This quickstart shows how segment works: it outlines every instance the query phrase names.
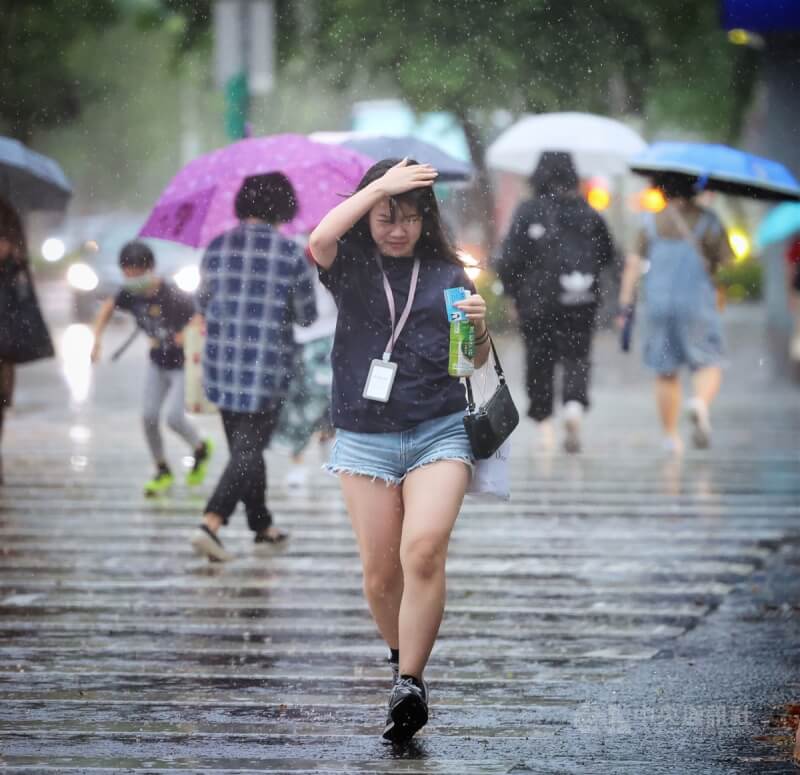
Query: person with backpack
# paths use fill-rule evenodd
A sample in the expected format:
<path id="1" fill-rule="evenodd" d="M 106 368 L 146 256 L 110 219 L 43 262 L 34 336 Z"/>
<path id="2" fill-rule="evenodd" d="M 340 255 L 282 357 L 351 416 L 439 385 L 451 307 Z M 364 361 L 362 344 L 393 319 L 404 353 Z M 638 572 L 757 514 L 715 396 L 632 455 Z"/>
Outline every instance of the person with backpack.
<path id="1" fill-rule="evenodd" d="M 619 301 L 621 314 L 632 307 L 638 281 L 642 278 L 644 302 L 644 363 L 656 373 L 656 396 L 662 426 L 664 451 L 677 456 L 684 450 L 679 430 L 682 388 L 679 371 L 686 365 L 692 373 L 694 395 L 685 407 L 692 426 L 692 442 L 697 449 L 709 448 L 711 441 L 710 407 L 721 386 L 724 343 L 714 278 L 716 271 L 733 257 L 724 227 L 714 212 L 699 205 L 696 200 L 697 193 L 692 179 L 677 173 L 663 173 L 653 178 L 653 185 L 660 189 L 667 203 L 665 208 L 657 214 L 646 213 L 633 250 L 627 258 L 622 278 Z M 650 266 L 643 272 L 645 260 Z"/>
<path id="2" fill-rule="evenodd" d="M 542 447 L 551 448 L 554 440 L 553 426 L 555 366 L 560 363 L 563 370 L 562 394 L 565 431 L 564 449 L 571 454 L 581 450 L 580 432 L 583 415 L 589 405 L 590 356 L 599 300 L 599 274 L 614 259 L 614 246 L 605 221 L 580 195 L 578 175 L 570 153 L 544 152 L 530 180 L 535 196 L 521 203 L 514 215 L 496 269 L 506 293 L 513 298 L 526 351 L 526 386 L 530 403 L 528 414 L 538 425 Z"/>

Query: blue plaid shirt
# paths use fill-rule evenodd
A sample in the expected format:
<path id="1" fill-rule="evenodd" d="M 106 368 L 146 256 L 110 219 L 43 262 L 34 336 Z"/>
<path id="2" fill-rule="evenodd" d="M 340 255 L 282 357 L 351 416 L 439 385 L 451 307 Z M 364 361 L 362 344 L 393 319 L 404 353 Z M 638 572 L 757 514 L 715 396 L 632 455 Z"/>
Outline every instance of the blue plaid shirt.
<path id="1" fill-rule="evenodd" d="M 285 238 L 267 224 L 243 224 L 215 238 L 206 249 L 201 265 L 201 283 L 196 296 L 197 309 L 206 319 L 207 336 L 203 362 L 204 386 L 209 400 L 224 410 L 246 413 L 260 411 L 285 396 L 292 371 L 294 343 L 292 324 L 310 325 L 317 317 L 311 265 L 298 244 Z"/>

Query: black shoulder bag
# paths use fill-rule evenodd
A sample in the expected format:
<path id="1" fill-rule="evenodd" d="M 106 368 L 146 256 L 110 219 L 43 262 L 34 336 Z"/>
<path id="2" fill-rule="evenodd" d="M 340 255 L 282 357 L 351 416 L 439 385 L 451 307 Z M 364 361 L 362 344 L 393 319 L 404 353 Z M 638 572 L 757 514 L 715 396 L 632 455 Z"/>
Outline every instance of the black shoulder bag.
<path id="1" fill-rule="evenodd" d="M 0 279 L 0 357 L 0 361 L 20 364 L 54 356 L 54 349 L 48 329 L 41 312 L 33 284 L 32 274 L 25 264 L 14 273 Z"/>
<path id="2" fill-rule="evenodd" d="M 513 402 L 492 338 L 489 339 L 494 360 L 494 368 L 500 383 L 491 397 L 481 407 L 476 407 L 470 379 L 466 377 L 466 385 L 468 401 L 468 408 L 463 420 L 473 453 L 476 459 L 487 459 L 497 451 L 519 423 L 519 414 Z"/>

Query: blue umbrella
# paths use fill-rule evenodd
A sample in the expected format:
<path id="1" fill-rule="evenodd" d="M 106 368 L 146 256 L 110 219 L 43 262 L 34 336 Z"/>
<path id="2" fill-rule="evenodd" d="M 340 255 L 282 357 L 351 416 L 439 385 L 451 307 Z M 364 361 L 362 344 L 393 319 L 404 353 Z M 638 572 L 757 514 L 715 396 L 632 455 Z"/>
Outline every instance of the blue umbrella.
<path id="1" fill-rule="evenodd" d="M 762 248 L 774 243 L 781 242 L 796 234 L 800 237 L 800 204 L 790 203 L 783 203 L 772 209 L 759 225 L 756 236 L 757 245 Z"/>
<path id="2" fill-rule="evenodd" d="M 345 132 L 341 133 L 316 132 L 310 138 L 320 142 L 332 142 L 354 150 L 376 161 L 388 158 L 402 158 L 407 157 L 421 163 L 432 164 L 440 172 L 436 182 L 442 183 L 469 181 L 475 172 L 471 163 L 462 161 L 450 155 L 436 146 L 412 136 L 371 135 Z"/>
<path id="3" fill-rule="evenodd" d="M 632 171 L 638 174 L 657 177 L 658 173 L 670 173 L 684 176 L 697 186 L 698 191 L 709 190 L 763 200 L 800 200 L 800 184 L 784 166 L 777 162 L 765 159 L 723 145 L 682 142 L 658 142 L 630 160 L 629 165 Z"/>
<path id="4" fill-rule="evenodd" d="M 18 141 L 10 138 L 0 137 L 0 195 L 20 212 L 35 210 L 64 210 L 72 193 L 72 186 L 57 162 L 41 154 L 34 152 Z"/>

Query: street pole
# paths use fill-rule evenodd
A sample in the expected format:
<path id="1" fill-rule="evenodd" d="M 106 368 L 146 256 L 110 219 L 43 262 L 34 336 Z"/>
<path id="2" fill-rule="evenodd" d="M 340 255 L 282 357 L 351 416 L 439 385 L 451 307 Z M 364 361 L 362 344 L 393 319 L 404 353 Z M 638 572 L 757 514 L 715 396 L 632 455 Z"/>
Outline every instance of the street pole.
<path id="1" fill-rule="evenodd" d="M 275 35 L 274 0 L 215 0 L 214 11 L 215 73 L 217 86 L 223 91 L 225 102 L 224 122 L 227 136 L 233 141 L 246 137 L 249 132 L 249 118 L 252 96 L 268 94 L 274 86 Z"/>

